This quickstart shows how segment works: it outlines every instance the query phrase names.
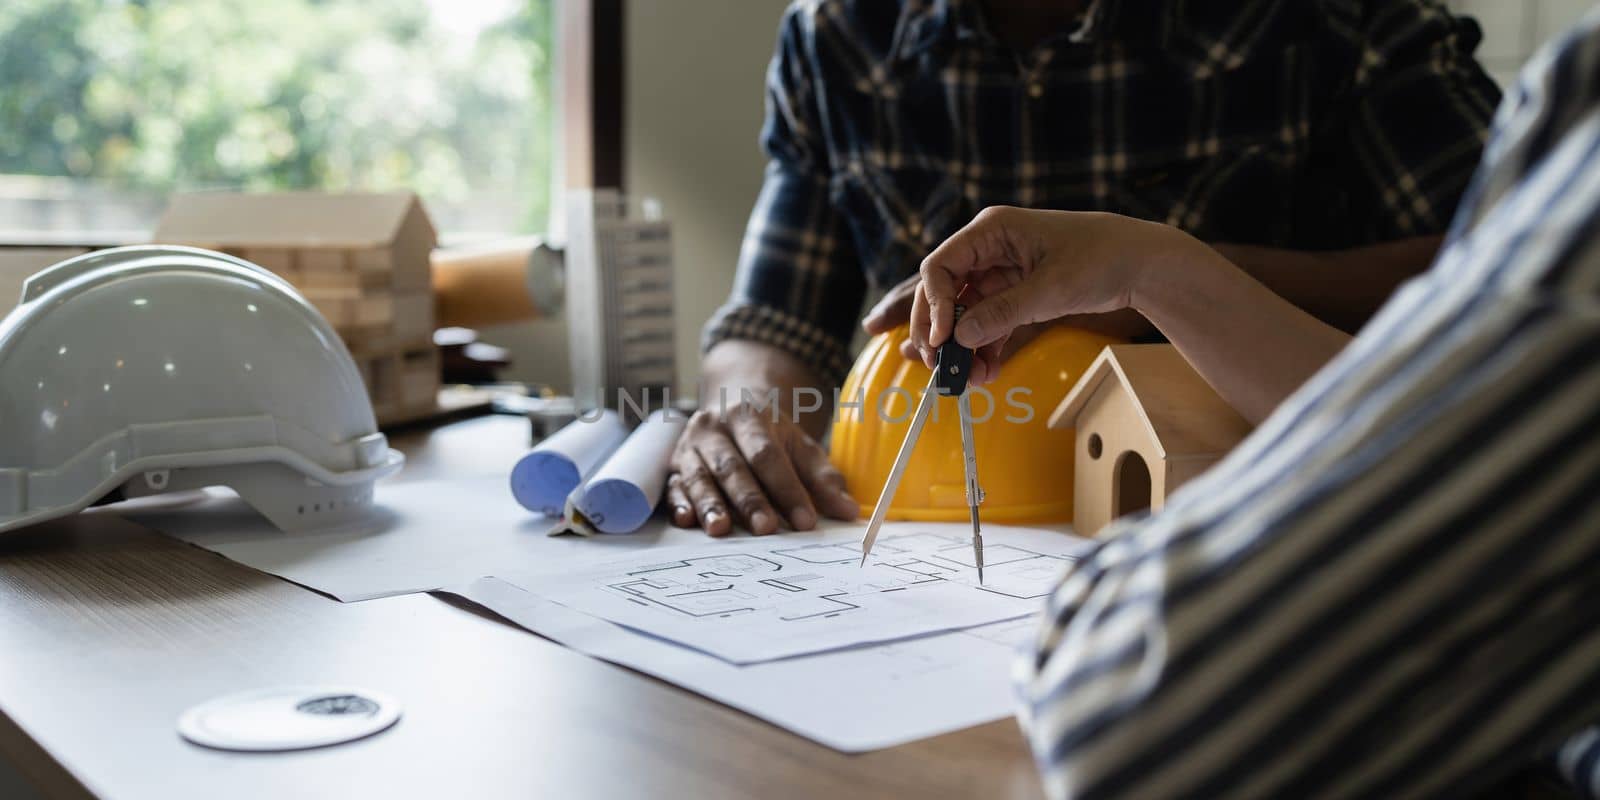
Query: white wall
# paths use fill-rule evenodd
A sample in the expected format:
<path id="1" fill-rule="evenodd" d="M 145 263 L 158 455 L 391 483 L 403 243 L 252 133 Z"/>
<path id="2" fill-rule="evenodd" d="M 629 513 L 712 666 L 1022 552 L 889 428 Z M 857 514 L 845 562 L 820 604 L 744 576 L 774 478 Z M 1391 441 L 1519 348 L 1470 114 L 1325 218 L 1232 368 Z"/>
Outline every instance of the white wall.
<path id="1" fill-rule="evenodd" d="M 1513 79 L 1526 59 L 1534 53 L 1540 45 L 1579 19 L 1594 3 L 1590 0 L 1449 0 L 1448 5 L 1457 11 L 1477 19 L 1484 30 L 1485 38 L 1477 53 L 1479 59 L 1494 78 L 1504 87 Z"/>
<path id="2" fill-rule="evenodd" d="M 765 70 L 775 45 L 778 23 L 788 0 L 629 0 L 625 4 L 624 173 L 629 195 L 657 197 L 674 230 L 676 329 L 680 392 L 691 392 L 698 378 L 700 328 L 729 293 L 744 225 L 760 186 L 764 161 L 757 142 L 763 115 Z M 562 391 L 571 390 L 565 321 L 549 320 L 483 329 L 483 340 L 511 348 L 515 364 L 505 378 L 552 384 Z"/>
<path id="3" fill-rule="evenodd" d="M 677 348 L 681 388 L 688 390 L 698 378 L 698 340 L 701 327 L 725 298 L 731 285 L 743 229 L 760 186 L 764 161 L 757 142 L 763 115 L 765 67 L 771 57 L 785 0 L 628 0 L 624 28 L 627 42 L 624 169 L 629 194 L 658 197 L 673 227 L 676 274 Z"/>

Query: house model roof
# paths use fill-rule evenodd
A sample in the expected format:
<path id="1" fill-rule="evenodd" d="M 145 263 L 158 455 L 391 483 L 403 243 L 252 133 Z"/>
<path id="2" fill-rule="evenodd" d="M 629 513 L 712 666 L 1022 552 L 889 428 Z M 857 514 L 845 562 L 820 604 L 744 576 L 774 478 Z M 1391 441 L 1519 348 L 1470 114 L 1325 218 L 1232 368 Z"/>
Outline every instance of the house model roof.
<path id="1" fill-rule="evenodd" d="M 410 192 L 366 193 L 279 192 L 275 193 L 194 193 L 173 195 L 154 236 L 156 242 L 186 243 L 236 247 L 291 248 L 318 247 L 365 248 L 386 246 L 395 240 L 407 224 L 425 225 L 430 238 L 435 238 L 433 226 L 416 195 Z"/>
<path id="2" fill-rule="evenodd" d="M 1081 411 L 1107 380 L 1120 382 L 1165 458 L 1193 456 L 1221 456 L 1251 431 L 1251 425 L 1220 397 L 1172 345 L 1157 345 L 1113 345 L 1105 348 L 1057 408 L 1048 423 L 1051 428 L 1074 426 Z"/>

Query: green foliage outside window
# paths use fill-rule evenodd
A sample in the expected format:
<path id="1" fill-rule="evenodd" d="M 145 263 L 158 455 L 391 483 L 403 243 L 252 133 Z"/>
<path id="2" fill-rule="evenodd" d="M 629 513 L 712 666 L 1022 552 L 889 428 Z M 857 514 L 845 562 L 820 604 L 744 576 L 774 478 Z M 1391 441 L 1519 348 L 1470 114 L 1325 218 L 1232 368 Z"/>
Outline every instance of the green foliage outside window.
<path id="1" fill-rule="evenodd" d="M 518 231 L 537 231 L 544 225 L 550 185 L 550 0 L 3 0 L 0 14 L 0 174 L 66 176 L 120 189 L 166 192 L 179 189 L 415 189 L 431 203 L 466 204 L 473 197 L 507 198 L 517 209 L 511 224 Z"/>

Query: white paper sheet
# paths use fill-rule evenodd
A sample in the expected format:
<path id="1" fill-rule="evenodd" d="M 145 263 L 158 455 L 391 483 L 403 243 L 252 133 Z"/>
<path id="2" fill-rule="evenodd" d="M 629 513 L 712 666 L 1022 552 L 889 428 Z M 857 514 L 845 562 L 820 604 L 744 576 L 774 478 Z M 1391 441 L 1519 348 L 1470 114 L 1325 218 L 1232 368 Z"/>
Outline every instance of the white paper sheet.
<path id="1" fill-rule="evenodd" d="M 608 457 L 604 463 L 581 487 L 576 505 L 590 523 L 605 533 L 633 533 L 648 521 L 663 492 L 669 471 L 669 457 L 686 424 L 686 417 L 677 410 L 659 410 L 654 412 Z"/>
<path id="2" fill-rule="evenodd" d="M 706 541 L 703 532 L 674 529 L 659 519 L 630 537 L 547 537 L 550 520 L 527 512 L 514 501 L 502 478 L 486 477 L 465 480 L 437 480 L 379 484 L 374 512 L 368 522 L 342 530 L 288 534 L 278 531 L 229 492 L 213 492 L 200 503 L 117 513 L 127 518 L 247 565 L 330 595 L 345 602 L 426 591 L 494 574 L 501 569 L 553 569 L 587 558 L 606 557 L 653 546 Z"/>
<path id="3" fill-rule="evenodd" d="M 482 605 L 525 628 L 586 654 L 649 674 L 745 712 L 828 747 L 850 753 L 886 748 L 1010 717 L 1014 702 L 1009 673 L 1017 644 L 1035 631 L 1030 618 L 894 643 L 745 666 L 740 666 L 629 630 L 542 599 L 498 578 L 485 578 L 446 591 Z"/>
<path id="4" fill-rule="evenodd" d="M 1081 546 L 1081 539 L 999 527 L 985 531 L 985 584 L 978 584 L 968 530 L 903 524 L 886 531 L 863 567 L 856 541 L 802 542 L 781 535 L 636 553 L 614 560 L 542 573 L 503 570 L 492 573 L 554 602 L 742 665 L 938 633 L 1032 615 Z"/>

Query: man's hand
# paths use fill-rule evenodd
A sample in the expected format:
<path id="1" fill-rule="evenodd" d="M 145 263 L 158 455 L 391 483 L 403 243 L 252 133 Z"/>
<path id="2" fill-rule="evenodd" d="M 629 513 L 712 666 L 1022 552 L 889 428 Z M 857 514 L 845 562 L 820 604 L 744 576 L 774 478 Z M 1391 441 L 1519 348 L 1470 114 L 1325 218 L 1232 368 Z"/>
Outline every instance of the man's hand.
<path id="1" fill-rule="evenodd" d="M 913 274 L 889 290 L 878 303 L 873 306 L 862 320 L 862 328 L 869 335 L 878 335 L 908 322 L 921 278 L 919 274 Z"/>
<path id="2" fill-rule="evenodd" d="M 699 524 L 712 537 L 730 534 L 735 519 L 757 536 L 777 532 L 784 520 L 795 530 L 809 530 L 816 525 L 819 510 L 829 517 L 848 520 L 858 517 L 860 506 L 847 492 L 842 474 L 831 464 L 823 448 L 797 424 L 779 413 L 775 422 L 773 409 L 741 401 L 719 414 L 715 409 L 701 409 L 691 418 L 674 451 L 668 489 L 674 524 L 684 528 Z"/>

